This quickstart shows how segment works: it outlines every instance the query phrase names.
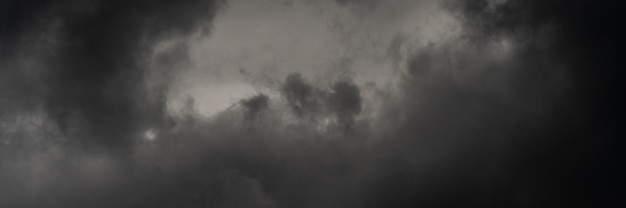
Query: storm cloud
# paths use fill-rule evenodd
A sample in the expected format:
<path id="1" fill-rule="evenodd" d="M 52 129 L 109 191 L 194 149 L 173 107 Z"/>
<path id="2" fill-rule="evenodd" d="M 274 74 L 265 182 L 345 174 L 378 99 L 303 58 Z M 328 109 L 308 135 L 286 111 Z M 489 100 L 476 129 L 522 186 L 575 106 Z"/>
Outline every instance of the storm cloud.
<path id="1" fill-rule="evenodd" d="M 191 0 L 179 1 L 2 1 L 0 12 L 0 206 L 8 207 L 623 207 L 620 157 L 619 109 L 617 75 L 620 34 L 614 30 L 620 18 L 611 1 L 532 1 L 504 0 L 455 1 L 260 1 L 256 2 Z M 201 113 L 208 102 L 229 102 L 209 115 Z M 317 39 L 297 30 L 320 32 Z M 276 17 L 263 11 L 289 11 Z M 245 21 L 257 21 L 267 24 L 258 26 Z M 240 47 L 238 40 L 250 41 Z"/>

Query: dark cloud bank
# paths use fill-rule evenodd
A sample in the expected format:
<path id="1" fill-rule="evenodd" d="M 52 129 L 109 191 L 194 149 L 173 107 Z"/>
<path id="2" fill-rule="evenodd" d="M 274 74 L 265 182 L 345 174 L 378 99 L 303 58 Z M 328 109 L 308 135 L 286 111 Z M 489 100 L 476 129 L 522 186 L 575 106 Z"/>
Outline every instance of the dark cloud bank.
<path id="1" fill-rule="evenodd" d="M 505 1 L 497 5 L 486 1 L 446 1 L 443 6 L 463 22 L 463 36 L 459 39 L 432 45 L 414 52 L 407 61 L 402 80 L 395 89 L 363 89 L 347 79 L 334 81 L 327 86 L 315 85 L 296 73 L 286 77 L 278 90 L 281 98 L 259 95 L 241 101 L 233 107 L 209 119 L 196 116 L 191 102 L 184 116 L 173 117 L 165 112 L 169 76 L 175 73 L 166 66 L 185 59 L 184 48 L 162 54 L 156 84 L 147 84 L 147 61 L 156 42 L 203 31 L 210 33 L 210 21 L 223 2 L 189 0 L 179 1 L 104 1 L 44 0 L 18 1 L 4 0 L 0 7 L 0 207 L 624 207 L 621 133 L 617 129 L 621 114 L 616 73 L 619 63 L 621 34 L 616 33 L 621 11 L 609 1 Z M 491 47 L 504 37 L 515 45 L 510 51 L 493 51 Z M 338 1 L 343 6 L 350 6 L 361 1 Z M 403 43 L 393 43 L 388 51 L 396 51 Z M 365 102 L 366 94 L 378 104 Z"/>

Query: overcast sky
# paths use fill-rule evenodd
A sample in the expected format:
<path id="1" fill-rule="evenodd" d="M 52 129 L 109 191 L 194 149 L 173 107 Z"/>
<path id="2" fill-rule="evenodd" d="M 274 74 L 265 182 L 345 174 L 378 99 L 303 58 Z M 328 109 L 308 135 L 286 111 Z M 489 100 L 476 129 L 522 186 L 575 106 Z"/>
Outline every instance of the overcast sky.
<path id="1" fill-rule="evenodd" d="M 188 95 L 196 98 L 199 112 L 210 115 L 222 110 L 238 99 L 275 87 L 276 83 L 291 73 L 300 73 L 316 82 L 321 82 L 338 75 L 349 73 L 353 80 L 360 85 L 371 83 L 383 86 L 392 85 L 401 76 L 401 70 L 394 69 L 394 55 L 406 56 L 409 49 L 389 49 L 392 40 L 415 41 L 413 47 L 423 47 L 428 43 L 434 44 L 452 39 L 459 35 L 461 28 L 460 23 L 433 1 L 405 1 L 369 2 L 358 4 L 339 5 L 332 1 L 236 1 L 230 1 L 213 20 L 211 34 L 207 36 L 199 35 L 185 41 L 189 46 L 189 65 L 185 66 L 178 83 Z M 176 47 L 170 40 L 165 40 L 162 47 Z"/>
<path id="2" fill-rule="evenodd" d="M 454 0 L 179 0 L 0 0 L 0 207 L 396 207 L 623 207 L 622 143 L 618 126 L 621 115 L 617 76 L 621 35 L 617 32 L 620 10 L 609 1 L 513 0 L 458 1 Z"/>

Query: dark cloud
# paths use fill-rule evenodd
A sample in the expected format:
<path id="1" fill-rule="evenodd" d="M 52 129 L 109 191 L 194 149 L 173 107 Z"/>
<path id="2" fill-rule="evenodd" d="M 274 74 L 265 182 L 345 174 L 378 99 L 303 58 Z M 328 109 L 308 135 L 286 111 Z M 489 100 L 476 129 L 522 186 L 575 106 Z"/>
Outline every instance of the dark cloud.
<path id="1" fill-rule="evenodd" d="M 300 74 L 297 73 L 288 75 L 282 87 L 282 92 L 293 112 L 296 116 L 310 120 L 316 123 L 323 122 L 329 122 L 329 117 L 333 117 L 336 123 L 344 128 L 349 129 L 353 127 L 355 117 L 361 113 L 362 107 L 362 100 L 359 87 L 350 81 L 341 80 L 334 83 L 328 88 L 318 87 L 309 84 L 304 80 Z"/>
<path id="2" fill-rule="evenodd" d="M 156 1 L 3 1 L 2 12 L 1 37 L 0 41 L 9 48 L 2 57 L 10 63 L 12 59 L 41 59 L 32 61 L 38 61 L 43 63 L 34 75 L 23 74 L 25 70 L 20 70 L 20 66 L 4 66 L 10 70 L 2 73 L 32 82 L 37 86 L 29 86 L 23 93 L 21 88 L 8 92 L 25 95 L 14 95 L 36 97 L 32 102 L 39 106 L 65 131 L 72 128 L 74 122 L 80 123 L 82 133 L 86 134 L 81 142 L 90 145 L 124 148 L 129 145 L 130 140 L 129 136 L 143 126 L 158 125 L 163 119 L 164 101 L 159 96 L 151 97 L 152 91 L 162 89 L 147 89 L 144 84 L 145 58 L 150 54 L 152 45 L 158 41 L 210 27 L 210 21 L 219 3 L 214 1 L 186 1 L 182 2 Z M 33 46 L 47 45 L 51 48 L 49 53 L 33 50 L 20 53 L 22 49 Z M 9 99 L 27 99 L 14 97 Z M 161 60 L 170 62 L 176 60 Z"/>
<path id="3" fill-rule="evenodd" d="M 623 170 L 618 167 L 622 142 L 617 139 L 618 98 L 616 77 L 611 71 L 618 67 L 616 44 L 621 36 L 613 30 L 619 20 L 617 8 L 603 1 L 447 1 L 447 12 L 455 13 L 464 26 L 460 38 L 423 47 L 403 56 L 398 48 L 411 48 L 402 34 L 389 44 L 395 67 L 407 66 L 400 82 L 392 92 L 378 89 L 380 94 L 366 95 L 380 105 L 369 112 L 365 94 L 369 92 L 348 79 L 331 81 L 328 87 L 310 83 L 300 74 L 289 74 L 274 97 L 261 94 L 239 101 L 236 108 L 230 108 L 210 118 L 197 116 L 189 100 L 183 120 L 169 117 L 165 112 L 163 89 L 168 87 L 167 77 L 154 87 L 146 87 L 145 59 L 156 42 L 183 35 L 209 24 L 218 3 L 212 1 L 179 1 L 177 4 L 158 1 L 7 1 L 0 8 L 0 43 L 9 49 L 0 51 L 0 207 L 620 207 Z M 158 72 L 169 76 L 169 70 L 182 60 L 184 63 L 186 46 L 172 47 L 156 56 Z M 126 157 L 111 156 L 125 148 Z M 88 148 L 72 144 L 75 137 Z"/>
<path id="4" fill-rule="evenodd" d="M 464 5 L 463 10 L 469 22 L 478 23 L 484 27 L 477 27 L 477 34 L 493 34 L 504 33 L 528 42 L 529 46 L 523 53 L 540 63 L 543 59 L 563 64 L 572 86 L 556 101 L 556 109 L 548 113 L 549 118 L 541 121 L 546 124 L 531 133 L 536 138 L 540 138 L 545 141 L 530 140 L 522 150 L 536 153 L 535 157 L 521 154 L 524 159 L 519 168 L 530 168 L 531 164 L 537 169 L 542 170 L 544 174 L 538 177 L 541 181 L 539 186 L 558 186 L 546 192 L 561 192 L 564 197 L 577 197 L 593 206 L 612 206 L 620 203 L 611 197 L 624 183 L 618 177 L 624 172 L 609 163 L 611 157 L 620 158 L 617 149 L 623 147 L 623 141 L 616 139 L 620 134 L 614 126 L 619 123 L 621 111 L 620 103 L 615 96 L 619 86 L 614 69 L 620 65 L 617 60 L 621 46 L 618 42 L 622 35 L 615 27 L 621 18 L 620 11 L 615 6 L 616 1 L 508 1 L 490 12 L 479 12 L 485 8 L 485 2 L 474 5 Z M 532 93 L 539 94 L 541 90 L 536 83 L 548 82 L 543 78 L 554 69 L 529 64 L 528 70 L 515 75 L 521 78 L 516 83 L 517 92 L 528 94 Z M 597 155 L 613 155 L 608 157 Z"/>
<path id="5" fill-rule="evenodd" d="M 287 100 L 289 105 L 297 116 L 303 116 L 310 113 L 315 114 L 322 109 L 319 109 L 322 102 L 323 102 L 322 97 L 324 97 L 323 92 L 319 91 L 318 89 L 307 83 L 306 83 L 301 74 L 297 73 L 289 75 L 286 79 L 285 83 L 282 87 L 282 92 Z"/>
<path id="6" fill-rule="evenodd" d="M 246 117 L 249 119 L 253 119 L 258 114 L 269 106 L 269 97 L 263 94 L 259 94 L 250 98 L 240 101 L 240 103 L 245 109 Z"/>
<path id="7" fill-rule="evenodd" d="M 357 86 L 350 82 L 342 81 L 335 83 L 332 87 L 332 93 L 328 99 L 329 104 L 331 109 L 335 112 L 338 122 L 349 128 L 353 125 L 354 119 L 361 112 L 362 108 L 362 103 L 360 94 L 360 90 Z"/>

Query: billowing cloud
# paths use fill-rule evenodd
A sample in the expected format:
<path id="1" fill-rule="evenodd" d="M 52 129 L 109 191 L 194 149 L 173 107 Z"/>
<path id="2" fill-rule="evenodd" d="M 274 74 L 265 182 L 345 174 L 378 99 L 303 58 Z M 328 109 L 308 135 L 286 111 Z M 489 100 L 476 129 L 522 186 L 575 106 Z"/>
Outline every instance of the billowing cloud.
<path id="1" fill-rule="evenodd" d="M 143 125 L 159 125 L 163 117 L 163 100 L 160 101 L 158 89 L 148 89 L 144 86 L 145 62 L 144 57 L 150 52 L 153 43 L 178 35 L 185 35 L 203 28 L 210 28 L 209 22 L 219 3 L 211 1 L 189 1 L 178 3 L 170 3 L 162 1 L 9 1 L 3 6 L 2 43 L 9 49 L 2 58 L 8 63 L 3 74 L 32 83 L 26 96 L 33 96 L 31 104 L 43 109 L 62 131 L 67 132 L 75 125 L 81 125 L 79 134 L 88 134 L 81 139 L 81 143 L 120 147 L 127 146 L 128 136 Z M 6 99 L 22 99 L 20 89 L 15 89 L 15 97 Z M 168 58 L 176 59 L 175 55 Z M 176 60 L 162 60 L 169 62 Z"/>
<path id="2" fill-rule="evenodd" d="M 615 8 L 601 2 L 489 0 L 479 1 L 261 1 L 254 3 L 238 1 L 95 1 L 10 1 L 0 4 L 0 161 L 0 206 L 5 207 L 576 207 L 619 206 L 619 161 L 615 109 L 615 78 L 609 68 L 615 68 L 618 34 L 612 30 L 618 20 Z M 323 37 L 315 39 L 289 27 L 318 32 Z M 217 107 L 197 100 L 218 100 L 229 104 Z M 283 11 L 270 15 L 263 11 Z M 211 115 L 200 112 L 211 108 Z"/>

